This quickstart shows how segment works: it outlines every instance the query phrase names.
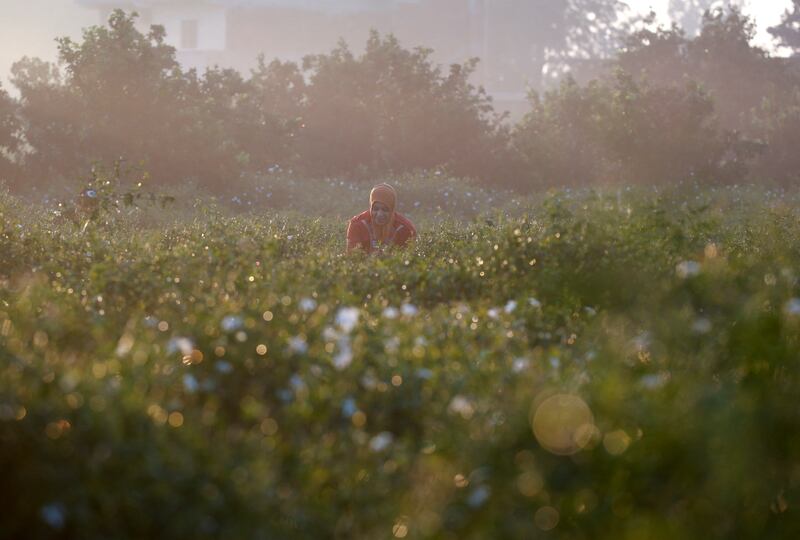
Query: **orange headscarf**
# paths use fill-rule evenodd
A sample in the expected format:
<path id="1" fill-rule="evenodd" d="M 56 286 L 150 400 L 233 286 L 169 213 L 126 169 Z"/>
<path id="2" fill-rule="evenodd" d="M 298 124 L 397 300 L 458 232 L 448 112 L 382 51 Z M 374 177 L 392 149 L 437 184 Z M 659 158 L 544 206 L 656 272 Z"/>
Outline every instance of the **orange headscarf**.
<path id="1" fill-rule="evenodd" d="M 372 225 L 377 240 L 383 242 L 388 239 L 394 230 L 395 214 L 397 196 L 393 187 L 385 183 L 381 183 L 373 188 L 370 193 L 370 212 L 375 202 L 381 202 L 390 208 L 390 218 L 387 224 L 383 226 L 379 226 L 373 222 Z"/>

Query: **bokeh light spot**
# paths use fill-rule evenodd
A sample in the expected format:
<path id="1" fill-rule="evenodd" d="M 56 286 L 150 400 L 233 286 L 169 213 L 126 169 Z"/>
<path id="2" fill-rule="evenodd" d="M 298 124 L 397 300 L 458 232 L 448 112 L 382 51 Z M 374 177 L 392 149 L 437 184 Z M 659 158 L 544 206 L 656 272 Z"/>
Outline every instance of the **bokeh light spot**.
<path id="1" fill-rule="evenodd" d="M 182 413 L 176 411 L 169 414 L 168 421 L 171 426 L 176 428 L 182 426 L 184 422 L 184 418 Z"/>
<path id="2" fill-rule="evenodd" d="M 454 483 L 456 487 L 461 488 L 467 487 L 469 485 L 469 481 L 464 475 L 459 473 L 455 475 L 454 479 Z"/>
<path id="3" fill-rule="evenodd" d="M 267 418 L 261 422 L 260 429 L 263 434 L 269 436 L 275 435 L 278 431 L 279 427 L 276 421 L 271 418 Z"/>
<path id="4" fill-rule="evenodd" d="M 352 416 L 351 421 L 354 426 L 359 428 L 364 426 L 366 422 L 366 414 L 361 411 L 356 411 Z"/>
<path id="5" fill-rule="evenodd" d="M 521 494 L 527 497 L 533 497 L 540 493 L 544 485 L 541 475 L 534 471 L 526 471 L 519 476 L 517 480 L 517 486 Z"/>
<path id="6" fill-rule="evenodd" d="M 592 432 L 591 428 L 594 424 L 591 411 L 586 403 L 578 396 L 566 394 L 556 394 L 546 399 L 538 405 L 533 416 L 532 426 L 535 437 L 541 446 L 550 452 L 559 455 L 571 455 L 576 453 L 586 446 L 591 439 L 587 434 Z"/>
<path id="7" fill-rule="evenodd" d="M 204 354 L 199 349 L 193 349 L 190 354 L 184 355 L 182 359 L 183 364 L 188 366 L 189 365 L 198 364 L 202 362 L 204 358 Z"/>
<path id="8" fill-rule="evenodd" d="M 610 455 L 619 455 L 625 452 L 630 445 L 631 439 L 629 435 L 624 430 L 618 430 L 605 434 L 603 441 L 603 445 Z"/>
<path id="9" fill-rule="evenodd" d="M 543 531 L 548 531 L 554 529 L 558 524 L 560 516 L 558 511 L 551 506 L 543 506 L 535 514 L 534 519 L 536 526 Z"/>
<path id="10" fill-rule="evenodd" d="M 392 531 L 395 538 L 405 538 L 408 533 L 408 527 L 403 521 L 399 521 L 394 524 Z"/>

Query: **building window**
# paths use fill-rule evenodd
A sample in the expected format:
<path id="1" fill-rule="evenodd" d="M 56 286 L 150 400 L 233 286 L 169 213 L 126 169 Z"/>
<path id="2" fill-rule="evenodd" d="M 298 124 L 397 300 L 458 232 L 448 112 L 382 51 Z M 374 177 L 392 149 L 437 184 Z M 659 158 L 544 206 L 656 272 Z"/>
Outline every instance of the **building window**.
<path id="1" fill-rule="evenodd" d="M 181 49 L 198 49 L 198 20 L 183 20 L 181 23 Z"/>

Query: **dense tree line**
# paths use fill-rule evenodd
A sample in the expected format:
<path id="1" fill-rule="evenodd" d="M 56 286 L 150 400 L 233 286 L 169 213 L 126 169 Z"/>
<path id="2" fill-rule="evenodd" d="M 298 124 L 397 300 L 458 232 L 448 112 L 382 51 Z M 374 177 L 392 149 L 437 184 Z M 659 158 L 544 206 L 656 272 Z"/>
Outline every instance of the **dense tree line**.
<path id="1" fill-rule="evenodd" d="M 203 73 L 181 70 L 160 26 L 142 34 L 135 26 L 135 14 L 113 13 L 107 25 L 88 28 L 80 41 L 59 38 L 59 66 L 26 57 L 12 66 L 12 80 L 18 99 L 0 88 L 0 175 L 16 190 L 44 188 L 59 180 L 75 178 L 96 161 L 110 162 L 121 157 L 143 166 L 163 185 L 191 179 L 210 190 L 229 188 L 244 173 L 281 169 L 307 176 L 363 177 L 442 167 L 452 174 L 525 190 L 548 185 L 611 182 L 665 183 L 691 179 L 710 182 L 764 181 L 797 182 L 800 161 L 793 143 L 800 133 L 800 71 L 792 60 L 775 58 L 751 44 L 754 24 L 736 9 L 706 12 L 699 35 L 689 38 L 680 27 L 646 27 L 628 35 L 604 76 L 582 86 L 570 79 L 542 95 L 531 93 L 529 112 L 515 126 L 496 110 L 485 90 L 469 82 L 478 59 L 444 69 L 432 62 L 429 48 L 406 49 L 393 37 L 372 33 L 362 54 L 356 55 L 342 42 L 328 53 L 309 56 L 300 64 L 261 59 L 247 77 L 231 69 L 212 68 Z M 788 46 L 795 46 L 797 2 L 793 13 L 787 11 L 783 25 L 772 30 Z"/>

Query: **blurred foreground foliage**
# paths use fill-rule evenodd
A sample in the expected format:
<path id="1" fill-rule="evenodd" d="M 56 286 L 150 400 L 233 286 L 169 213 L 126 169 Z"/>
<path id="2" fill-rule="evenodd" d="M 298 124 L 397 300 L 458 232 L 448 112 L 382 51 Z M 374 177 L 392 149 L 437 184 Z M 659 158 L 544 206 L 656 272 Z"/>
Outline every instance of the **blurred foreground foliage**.
<path id="1" fill-rule="evenodd" d="M 0 203 L 0 538 L 521 538 L 547 534 L 559 538 L 796 538 L 800 532 L 800 410 L 797 405 L 800 322 L 800 209 L 797 193 L 744 188 L 683 188 L 556 191 L 536 201 L 519 201 L 515 212 L 485 212 L 466 220 L 443 214 L 421 226 L 418 244 L 382 260 L 342 256 L 344 223 L 340 218 L 253 214 L 230 217 L 208 204 L 158 227 L 131 213 L 110 210 L 84 228 L 2 193 Z"/>

